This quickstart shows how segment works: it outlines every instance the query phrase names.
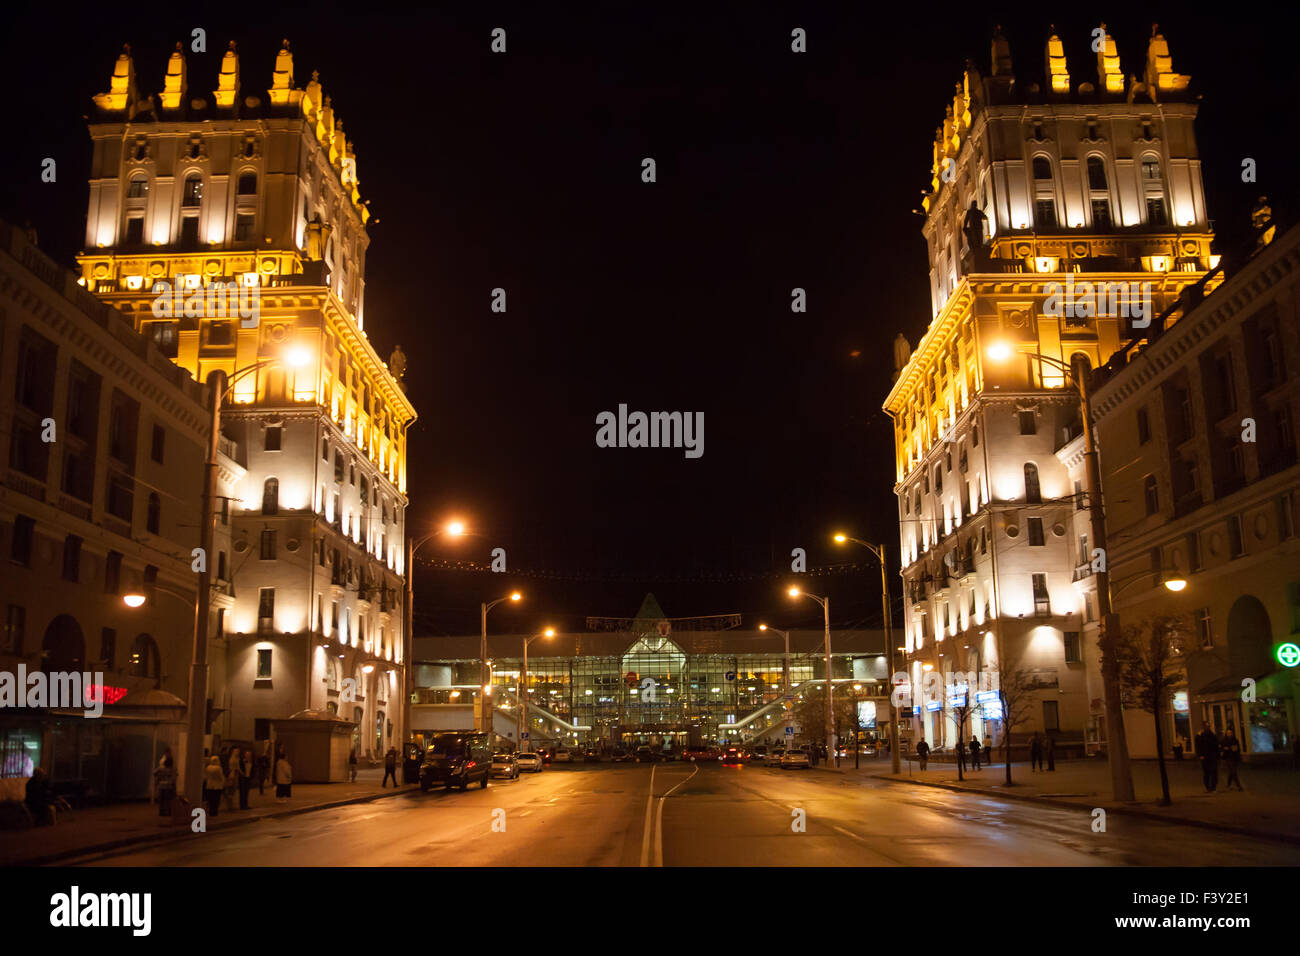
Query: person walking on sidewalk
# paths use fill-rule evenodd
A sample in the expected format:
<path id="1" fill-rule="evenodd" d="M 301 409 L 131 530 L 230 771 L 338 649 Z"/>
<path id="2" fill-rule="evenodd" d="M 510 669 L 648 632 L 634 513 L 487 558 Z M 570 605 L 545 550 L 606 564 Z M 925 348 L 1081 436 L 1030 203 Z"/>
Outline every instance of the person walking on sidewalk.
<path id="1" fill-rule="evenodd" d="M 172 803 L 175 797 L 177 782 L 177 773 L 170 748 L 166 748 L 160 760 L 155 776 L 160 817 L 170 817 L 172 812 Z"/>
<path id="2" fill-rule="evenodd" d="M 292 768 L 284 753 L 281 749 L 277 754 L 273 770 L 273 777 L 275 785 L 275 796 L 276 802 L 285 802 L 291 798 Z"/>
<path id="3" fill-rule="evenodd" d="M 216 817 L 219 813 L 220 804 L 225 784 L 225 777 L 221 765 L 220 757 L 214 754 L 209 757 L 208 764 L 204 771 L 203 796 L 209 817 Z"/>
<path id="4" fill-rule="evenodd" d="M 1220 745 L 1218 737 L 1211 728 L 1209 722 L 1203 722 L 1203 731 L 1197 735 L 1195 745 L 1197 755 L 1201 762 L 1204 786 L 1207 792 L 1213 792 L 1217 789 L 1218 775 L 1218 765 Z"/>
<path id="5" fill-rule="evenodd" d="M 1221 741 L 1221 753 L 1222 759 L 1227 769 L 1227 778 L 1225 790 L 1231 790 L 1234 781 L 1239 792 L 1244 789 L 1238 777 L 1238 769 L 1242 759 L 1242 753 L 1240 743 L 1230 725 Z"/>
<path id="6" fill-rule="evenodd" d="M 228 752 L 223 772 L 225 773 L 222 792 L 225 809 L 230 810 L 235 810 L 235 799 L 238 783 L 238 767 L 239 751 L 237 747 Z"/>
<path id="7" fill-rule="evenodd" d="M 390 747 L 385 756 L 385 772 L 381 788 L 386 788 L 387 782 L 391 775 L 395 788 L 400 787 L 396 778 L 396 773 L 398 756 L 396 748 Z"/>
<path id="8" fill-rule="evenodd" d="M 237 781 L 240 804 L 239 809 L 244 810 L 250 809 L 248 800 L 252 784 L 253 766 L 252 751 L 240 751 L 237 763 Z"/>
<path id="9" fill-rule="evenodd" d="M 916 748 L 920 770 L 924 771 L 927 767 L 928 755 L 931 749 L 923 737 L 917 744 Z"/>
<path id="10" fill-rule="evenodd" d="M 357 751 L 355 747 L 351 750 L 349 760 L 350 778 L 350 782 L 355 783 L 357 779 L 358 761 Z"/>
<path id="11" fill-rule="evenodd" d="M 1041 737 L 1036 730 L 1031 738 L 1030 743 L 1031 773 L 1035 770 L 1042 770 L 1043 756 L 1043 750 Z"/>
<path id="12" fill-rule="evenodd" d="M 264 795 L 264 784 L 270 775 L 271 769 L 271 760 L 270 753 L 271 741 L 268 739 L 263 742 L 261 754 L 257 758 L 256 763 L 257 783 L 260 795 Z"/>
<path id="13" fill-rule="evenodd" d="M 973 734 L 969 746 L 971 757 L 971 762 L 972 770 L 977 771 L 981 769 L 980 759 L 982 747 L 977 737 Z"/>
<path id="14" fill-rule="evenodd" d="M 958 766 L 959 772 L 964 772 L 966 768 L 966 747 L 964 741 L 959 738 L 956 744 L 955 750 L 956 760 Z"/>
<path id="15" fill-rule="evenodd" d="M 1051 772 L 1055 772 L 1054 753 L 1054 736 L 1050 731 L 1046 736 L 1046 740 L 1044 749 L 1047 763 L 1047 770 Z"/>

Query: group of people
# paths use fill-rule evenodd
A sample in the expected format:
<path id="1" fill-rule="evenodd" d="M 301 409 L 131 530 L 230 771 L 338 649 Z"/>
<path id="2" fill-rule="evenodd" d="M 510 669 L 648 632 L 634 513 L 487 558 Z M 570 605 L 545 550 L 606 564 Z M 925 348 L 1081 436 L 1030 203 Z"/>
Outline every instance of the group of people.
<path id="1" fill-rule="evenodd" d="M 968 744 L 960 739 L 955 746 L 954 751 L 959 769 L 963 771 L 966 769 L 968 756 L 972 770 L 981 770 L 981 761 L 986 765 L 992 762 L 993 745 L 991 737 L 986 736 L 983 743 L 973 734 Z M 930 746 L 923 737 L 916 745 L 916 752 L 920 770 L 926 770 L 928 763 L 928 758 L 931 751 Z"/>
<path id="2" fill-rule="evenodd" d="M 268 778 L 274 783 L 276 802 L 285 802 L 291 797 L 292 767 L 282 747 L 271 758 L 270 741 L 265 741 L 260 754 L 255 755 L 251 749 L 227 748 L 221 753 L 208 756 L 202 779 L 203 800 L 210 816 L 217 816 L 223 803 L 228 810 L 235 810 L 235 797 L 238 793 L 239 810 L 249 810 L 249 795 L 256 784 L 259 794 L 264 794 Z M 171 748 L 166 748 L 155 771 L 156 789 L 160 816 L 171 816 L 177 791 L 178 774 Z"/>
<path id="3" fill-rule="evenodd" d="M 1035 731 L 1030 740 L 1029 745 L 1031 765 L 1031 771 L 1044 771 L 1044 758 L 1046 758 L 1046 771 L 1054 772 L 1056 768 L 1054 759 L 1055 743 L 1053 735 L 1049 733 L 1045 736 Z"/>
<path id="4" fill-rule="evenodd" d="M 1195 752 L 1201 763 L 1204 785 L 1207 793 L 1217 790 L 1220 761 L 1224 764 L 1228 773 L 1225 790 L 1232 790 L 1234 782 L 1239 791 L 1244 790 L 1238 776 L 1238 771 L 1242 758 L 1242 747 L 1230 723 L 1222 737 L 1215 733 L 1208 722 L 1203 722 L 1203 730 L 1195 739 Z"/>

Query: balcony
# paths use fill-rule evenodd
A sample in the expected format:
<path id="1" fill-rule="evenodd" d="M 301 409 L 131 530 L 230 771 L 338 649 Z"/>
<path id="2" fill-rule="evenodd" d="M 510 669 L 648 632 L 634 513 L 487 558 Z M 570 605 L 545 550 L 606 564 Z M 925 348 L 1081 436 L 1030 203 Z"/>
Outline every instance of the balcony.
<path id="1" fill-rule="evenodd" d="M 1077 583 L 1085 580 L 1093 575 L 1091 563 L 1085 563 L 1075 567 L 1073 572 L 1072 581 Z"/>
<path id="2" fill-rule="evenodd" d="M 9 488 L 40 501 L 45 501 L 45 484 L 41 481 L 22 474 L 14 469 L 10 469 L 6 479 L 6 484 Z"/>

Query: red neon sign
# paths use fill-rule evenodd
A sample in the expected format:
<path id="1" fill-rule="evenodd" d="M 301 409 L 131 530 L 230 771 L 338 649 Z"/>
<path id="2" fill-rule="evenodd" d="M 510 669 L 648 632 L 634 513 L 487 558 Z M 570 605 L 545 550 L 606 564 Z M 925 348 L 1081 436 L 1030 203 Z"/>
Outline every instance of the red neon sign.
<path id="1" fill-rule="evenodd" d="M 128 694 L 128 688 L 96 684 L 86 686 L 85 693 L 86 702 L 96 702 L 102 699 L 106 705 L 115 704 Z"/>

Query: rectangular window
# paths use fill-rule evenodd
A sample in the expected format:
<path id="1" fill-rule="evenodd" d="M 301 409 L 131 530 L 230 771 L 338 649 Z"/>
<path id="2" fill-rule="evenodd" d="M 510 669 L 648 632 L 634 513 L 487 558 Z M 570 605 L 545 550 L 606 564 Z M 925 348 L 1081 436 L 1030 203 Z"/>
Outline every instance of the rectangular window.
<path id="1" fill-rule="evenodd" d="M 227 567 L 227 556 L 225 551 L 218 551 L 218 561 L 217 576 L 218 580 L 223 581 L 228 580 Z"/>
<path id="2" fill-rule="evenodd" d="M 182 219 L 180 245 L 182 249 L 192 250 L 198 247 L 199 241 L 198 216 L 187 216 Z"/>
<path id="3" fill-rule="evenodd" d="M 1244 553 L 1244 542 L 1240 515 L 1231 515 L 1228 521 L 1230 559 L 1240 558 Z"/>
<path id="4" fill-rule="evenodd" d="M 1215 371 L 1219 402 L 1217 410 L 1219 418 L 1235 410 L 1237 406 L 1234 369 L 1231 354 L 1219 355 L 1215 360 Z"/>
<path id="5" fill-rule="evenodd" d="M 1137 410 L 1137 422 L 1138 438 L 1139 444 L 1146 444 L 1150 439 L 1150 428 L 1148 412 L 1145 406 Z"/>
<path id="6" fill-rule="evenodd" d="M 1196 611 L 1198 632 L 1201 649 L 1208 649 L 1214 647 L 1214 639 L 1210 607 L 1203 607 Z"/>
<path id="7" fill-rule="evenodd" d="M 99 657 L 104 663 L 105 669 L 110 671 L 115 669 L 116 629 L 106 627 L 101 630 L 101 644 Z"/>
<path id="8" fill-rule="evenodd" d="M 1044 732 L 1057 732 L 1060 730 L 1059 719 L 1059 702 L 1055 700 L 1044 700 L 1042 703 Z"/>
<path id="9" fill-rule="evenodd" d="M 263 680 L 271 679 L 272 673 L 272 649 L 268 648 L 260 648 L 257 652 L 257 670 L 256 679 Z"/>
<path id="10" fill-rule="evenodd" d="M 127 219 L 124 241 L 125 245 L 135 247 L 143 244 L 143 230 L 144 222 L 143 217 L 135 216 Z"/>
<path id="11" fill-rule="evenodd" d="M 261 560 L 276 560 L 277 554 L 277 531 L 268 529 L 261 532 L 261 541 L 260 556 Z"/>
<path id="12" fill-rule="evenodd" d="M 1202 569 L 1201 558 L 1199 546 L 1199 536 L 1196 532 L 1192 532 L 1185 535 L 1186 548 L 1188 556 L 1188 564 L 1189 572 L 1194 572 Z"/>
<path id="13" fill-rule="evenodd" d="M 62 575 L 64 579 L 75 583 L 79 581 L 79 573 L 82 538 L 75 535 L 68 535 L 65 539 L 63 558 Z"/>
<path id="14" fill-rule="evenodd" d="M 25 606 L 9 604 L 7 608 L 3 647 L 0 647 L 0 652 L 16 655 L 21 655 L 23 650 L 26 616 Z"/>
<path id="15" fill-rule="evenodd" d="M 236 217 L 235 242 L 244 242 L 252 240 L 254 237 L 255 216 L 250 213 L 238 213 Z"/>
<path id="16" fill-rule="evenodd" d="M 1094 229 L 1108 231 L 1113 227 L 1110 204 L 1107 199 L 1091 199 L 1092 222 Z"/>
<path id="17" fill-rule="evenodd" d="M 281 451 L 282 427 L 278 425 L 270 425 L 266 427 L 264 435 L 264 451 Z"/>
<path id="18" fill-rule="evenodd" d="M 1160 178 L 1160 165 L 1158 160 L 1151 159 L 1142 161 L 1142 169 L 1143 179 L 1149 181 L 1158 181 Z M 1146 138 L 1150 138 L 1149 134 Z"/>
<path id="19" fill-rule="evenodd" d="M 1149 550 L 1149 559 L 1153 577 L 1153 587 L 1159 587 L 1163 582 L 1163 555 L 1160 547 L 1154 547 Z"/>
<path id="20" fill-rule="evenodd" d="M 1036 204 L 1036 214 L 1035 223 L 1038 230 L 1048 230 L 1057 228 L 1057 220 L 1055 203 L 1054 199 L 1037 199 Z"/>
<path id="21" fill-rule="evenodd" d="M 121 574 L 123 555 L 116 551 L 110 550 L 107 555 L 105 566 L 105 592 L 111 594 L 120 594 Z"/>
<path id="22" fill-rule="evenodd" d="M 1080 633 L 1079 631 L 1066 631 L 1064 634 L 1064 655 L 1066 663 L 1082 663 Z"/>
<path id="23" fill-rule="evenodd" d="M 1291 494 L 1284 494 L 1277 501 L 1278 526 L 1279 540 L 1285 540 L 1294 536 L 1295 532 L 1294 511 L 1293 500 Z"/>
<path id="24" fill-rule="evenodd" d="M 11 547 L 11 560 L 23 566 L 30 566 L 35 522 L 31 517 L 20 514 L 15 517 Z"/>
<path id="25" fill-rule="evenodd" d="M 257 178 L 256 173 L 241 173 L 238 180 L 237 194 L 241 196 L 248 195 L 255 195 L 257 191 Z"/>
<path id="26" fill-rule="evenodd" d="M 1047 573 L 1033 573 L 1032 582 L 1036 616 L 1046 616 L 1050 614 L 1050 600 L 1047 585 Z"/>
<path id="27" fill-rule="evenodd" d="M 1085 504 L 1085 498 L 1081 480 L 1075 480 L 1073 484 L 1074 492 L 1074 496 L 1076 504 L 1076 510 L 1084 510 Z"/>
<path id="28" fill-rule="evenodd" d="M 156 424 L 152 426 L 151 457 L 153 461 L 160 464 L 164 463 L 165 439 L 165 430 L 163 426 Z"/>
<path id="29" fill-rule="evenodd" d="M 1019 430 L 1021 435 L 1036 435 L 1036 413 L 1032 410 L 1022 410 L 1018 412 Z"/>
<path id="30" fill-rule="evenodd" d="M 978 426 L 972 426 L 971 439 L 972 447 L 978 447 L 979 441 L 979 435 Z"/>
<path id="31" fill-rule="evenodd" d="M 271 587 L 264 587 L 259 589 L 259 623 L 269 626 L 274 616 L 275 596 L 275 588 Z"/>
<path id="32" fill-rule="evenodd" d="M 1039 517 L 1032 517 L 1028 519 L 1029 545 L 1035 547 L 1044 545 L 1043 520 Z"/>
<path id="33" fill-rule="evenodd" d="M 210 346 L 228 346 L 233 343 L 232 332 L 233 324 L 228 321 L 210 321 L 206 326 L 207 336 L 206 344 Z"/>
<path id="34" fill-rule="evenodd" d="M 1158 226 L 1166 226 L 1168 222 L 1163 198 L 1157 197 L 1149 197 L 1146 199 L 1147 215 L 1147 221 L 1149 225 Z"/>

